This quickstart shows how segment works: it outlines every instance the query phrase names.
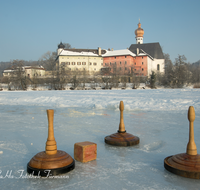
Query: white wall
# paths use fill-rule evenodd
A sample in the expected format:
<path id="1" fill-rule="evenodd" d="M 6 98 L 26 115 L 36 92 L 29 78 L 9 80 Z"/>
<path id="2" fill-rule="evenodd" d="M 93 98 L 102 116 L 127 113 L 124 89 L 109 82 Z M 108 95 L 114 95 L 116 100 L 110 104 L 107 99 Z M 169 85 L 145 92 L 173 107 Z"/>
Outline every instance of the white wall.
<path id="1" fill-rule="evenodd" d="M 90 56 L 59 56 L 59 65 L 60 67 L 63 63 L 66 67 L 73 69 L 71 70 L 76 70 L 76 68 L 79 70 L 83 70 L 84 68 L 89 71 L 100 71 L 103 66 L 102 63 L 103 65 L 103 57 L 94 56 L 96 57 Z M 79 62 L 81 62 L 81 65 L 77 65 L 78 61 Z M 75 62 L 76 64 L 76 65 L 72 65 L 72 62 Z M 86 65 L 82 65 L 83 62 L 86 62 Z M 65 64 L 68 62 L 70 62 L 70 65 Z M 96 65 L 93 64 L 96 63 Z M 90 64 L 91 62 L 91 66 Z"/>
<path id="2" fill-rule="evenodd" d="M 157 72 L 158 71 L 157 68 L 158 63 L 160 66 L 160 71 L 159 69 L 160 73 L 164 73 L 165 60 L 163 59 L 155 59 L 153 60 L 148 57 L 147 60 L 148 67 L 147 72 L 148 70 L 148 76 L 151 76 L 149 75 L 153 72 L 151 71 Z"/>

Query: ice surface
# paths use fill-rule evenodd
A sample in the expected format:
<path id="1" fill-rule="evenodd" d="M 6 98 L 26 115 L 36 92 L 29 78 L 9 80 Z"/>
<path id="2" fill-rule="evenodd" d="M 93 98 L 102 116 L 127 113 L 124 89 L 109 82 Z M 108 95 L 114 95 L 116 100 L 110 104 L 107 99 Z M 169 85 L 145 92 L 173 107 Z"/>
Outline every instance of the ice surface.
<path id="1" fill-rule="evenodd" d="M 1 172 L 0 177 L 1 189 L 47 189 L 51 190 L 78 189 L 174 189 L 199 189 L 200 185 L 200 180 L 189 179 L 174 175 L 165 170 L 163 162 L 165 157 L 176 154 L 185 152 L 188 140 L 189 132 L 189 124 L 187 118 L 187 111 L 189 106 L 194 106 L 196 114 L 196 118 L 194 122 L 195 141 L 198 149 L 200 145 L 199 137 L 200 133 L 200 90 L 196 89 L 161 89 L 157 90 L 124 90 L 78 91 L 54 91 L 0 92 L 0 168 Z M 55 109 L 54 122 L 54 131 L 58 149 L 65 151 L 73 157 L 73 150 L 75 142 L 89 141 L 97 143 L 97 160 L 82 164 L 76 160 L 76 165 L 74 170 L 64 175 L 65 178 L 48 179 L 46 178 L 35 179 L 31 178 L 26 178 L 26 166 L 32 157 L 39 152 L 44 150 L 47 137 L 47 120 L 46 109 Z M 119 124 L 119 101 L 123 99 L 125 108 L 124 115 L 124 121 L 127 132 L 140 137 L 140 144 L 132 147 L 114 147 L 104 143 L 104 137 L 113 133 L 117 132 Z"/>

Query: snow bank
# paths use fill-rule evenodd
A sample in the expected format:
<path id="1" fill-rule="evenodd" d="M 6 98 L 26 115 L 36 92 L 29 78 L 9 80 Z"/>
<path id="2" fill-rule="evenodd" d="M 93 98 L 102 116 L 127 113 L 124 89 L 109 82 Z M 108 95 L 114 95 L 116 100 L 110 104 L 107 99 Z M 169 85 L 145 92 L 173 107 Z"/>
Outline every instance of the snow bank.
<path id="1" fill-rule="evenodd" d="M 93 90 L 87 91 L 14 91 L 10 92 L 10 91 L 5 92 L 5 91 L 0 92 L 0 105 L 17 105 L 40 106 L 48 106 L 50 105 L 54 107 L 77 107 L 94 109 L 99 110 L 105 109 L 118 111 L 119 101 L 123 100 L 125 105 L 125 111 L 144 110 L 187 110 L 189 106 L 194 106 L 196 110 L 200 109 L 200 99 L 199 92 L 200 94 L 200 89 L 150 89 L 146 90 L 107 90 L 97 91 Z"/>

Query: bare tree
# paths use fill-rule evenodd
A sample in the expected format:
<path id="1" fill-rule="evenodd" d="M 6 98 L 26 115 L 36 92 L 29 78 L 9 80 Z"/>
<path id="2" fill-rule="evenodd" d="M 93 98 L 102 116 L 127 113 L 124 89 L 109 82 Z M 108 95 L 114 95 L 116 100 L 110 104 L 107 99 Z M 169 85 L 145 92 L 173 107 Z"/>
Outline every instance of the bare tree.
<path id="1" fill-rule="evenodd" d="M 45 68 L 46 72 L 47 70 L 50 74 L 50 78 L 49 79 L 48 77 L 46 82 L 50 84 L 50 89 L 57 89 L 56 84 L 58 79 L 57 78 L 57 71 L 56 73 L 57 67 L 56 62 L 57 54 L 58 53 L 54 52 L 49 51 L 47 52 L 41 56 L 40 61 L 39 59 L 39 63 Z"/>
<path id="2" fill-rule="evenodd" d="M 71 44 L 67 43 L 63 43 L 63 45 L 64 45 L 66 49 L 72 49 L 72 48 Z"/>
<path id="3" fill-rule="evenodd" d="M 26 90 L 27 86 L 26 74 L 25 73 L 24 60 L 13 60 L 12 62 L 12 66 L 13 72 L 11 74 L 11 82 L 14 84 L 15 88 L 20 88 L 18 89 Z"/>
<path id="4" fill-rule="evenodd" d="M 42 66 L 47 70 L 45 71 L 55 71 L 56 69 L 56 63 L 57 53 L 55 52 L 47 51 L 46 53 L 42 55 L 39 61 Z"/>

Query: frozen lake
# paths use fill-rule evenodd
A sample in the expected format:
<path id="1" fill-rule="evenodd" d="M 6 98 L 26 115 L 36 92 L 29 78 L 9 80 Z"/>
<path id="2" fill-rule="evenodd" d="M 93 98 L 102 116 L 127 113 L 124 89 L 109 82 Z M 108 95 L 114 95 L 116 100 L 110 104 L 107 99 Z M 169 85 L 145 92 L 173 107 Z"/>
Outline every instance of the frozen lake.
<path id="1" fill-rule="evenodd" d="M 196 115 L 194 126 L 195 140 L 197 147 L 197 152 L 200 148 L 200 139 L 198 138 L 200 134 L 200 89 L 159 89 L 155 90 L 115 90 L 83 91 L 50 91 L 0 92 L 0 175 L 1 189 L 47 189 L 51 190 L 78 189 L 164 189 L 200 189 L 200 180 L 184 178 L 173 174 L 164 169 L 164 161 L 165 157 L 176 154 L 186 152 L 186 148 L 189 134 L 189 123 L 187 117 L 188 106 L 194 106 Z M 64 150 L 73 157 L 74 146 L 75 142 L 89 141 L 97 143 L 97 160 L 86 163 L 81 163 L 76 161 L 74 170 L 56 179 L 44 178 L 35 179 L 26 177 L 26 165 L 35 154 L 45 150 L 45 145 L 47 138 L 48 126 L 46 109 L 54 109 L 55 113 L 54 118 L 54 132 L 58 150 Z M 124 120 L 126 131 L 140 138 L 140 144 L 132 147 L 114 147 L 104 143 L 104 137 L 117 132 L 119 124 L 119 111 L 118 107 L 121 100 L 123 100 L 125 108 L 124 113 Z"/>

